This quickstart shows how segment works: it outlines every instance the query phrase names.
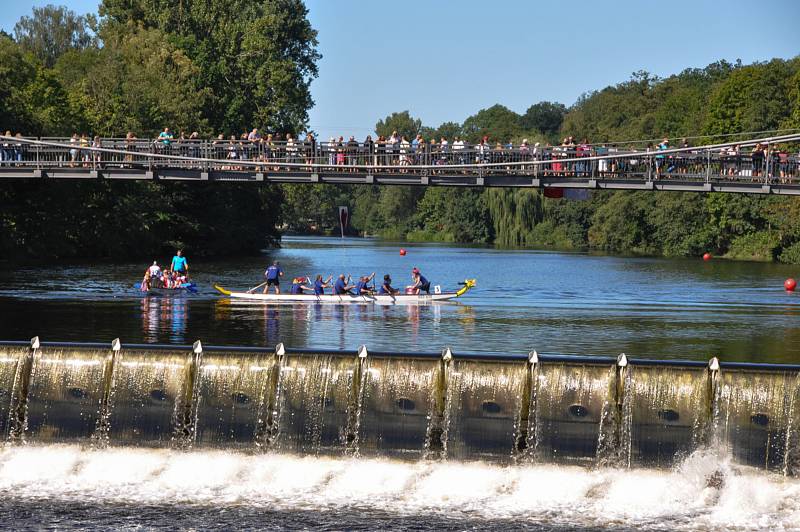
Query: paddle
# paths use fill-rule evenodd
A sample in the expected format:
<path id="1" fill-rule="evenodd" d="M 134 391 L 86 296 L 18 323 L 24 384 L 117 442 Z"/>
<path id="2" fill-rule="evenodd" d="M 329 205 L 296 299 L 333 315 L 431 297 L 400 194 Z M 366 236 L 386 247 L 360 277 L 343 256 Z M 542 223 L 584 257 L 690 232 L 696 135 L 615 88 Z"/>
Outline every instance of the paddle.
<path id="1" fill-rule="evenodd" d="M 245 293 L 251 293 L 261 287 L 268 283 L 266 281 L 246 291 L 248 292 Z"/>
<path id="2" fill-rule="evenodd" d="M 185 283 L 181 285 L 181 288 L 184 288 L 190 292 L 194 294 L 198 293 L 198 289 L 196 287 L 195 283 L 191 282 L 189 283 Z"/>

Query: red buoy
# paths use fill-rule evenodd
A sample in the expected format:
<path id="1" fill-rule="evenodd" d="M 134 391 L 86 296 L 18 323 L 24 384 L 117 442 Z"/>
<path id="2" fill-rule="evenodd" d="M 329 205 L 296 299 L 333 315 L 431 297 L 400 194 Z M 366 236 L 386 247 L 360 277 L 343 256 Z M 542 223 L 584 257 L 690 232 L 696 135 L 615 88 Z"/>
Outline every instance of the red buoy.
<path id="1" fill-rule="evenodd" d="M 400 248 L 399 253 L 401 256 L 405 256 L 407 252 L 404 248 Z"/>
<path id="2" fill-rule="evenodd" d="M 792 292 L 796 289 L 797 285 L 797 284 L 796 280 L 792 278 L 787 278 L 784 283 L 784 287 L 786 291 Z"/>
<path id="3" fill-rule="evenodd" d="M 710 253 L 706 252 L 702 257 L 704 261 L 708 261 L 711 260 L 712 256 Z"/>

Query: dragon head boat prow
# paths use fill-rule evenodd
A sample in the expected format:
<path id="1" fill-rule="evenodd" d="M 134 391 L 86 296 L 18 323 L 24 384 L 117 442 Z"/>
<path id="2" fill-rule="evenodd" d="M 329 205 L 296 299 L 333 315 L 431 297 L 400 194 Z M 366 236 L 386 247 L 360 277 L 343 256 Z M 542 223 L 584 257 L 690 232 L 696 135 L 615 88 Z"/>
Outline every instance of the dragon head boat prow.
<path id="1" fill-rule="evenodd" d="M 464 285 L 456 293 L 456 297 L 460 297 L 476 285 L 476 279 L 467 279 L 462 283 L 458 283 Z"/>

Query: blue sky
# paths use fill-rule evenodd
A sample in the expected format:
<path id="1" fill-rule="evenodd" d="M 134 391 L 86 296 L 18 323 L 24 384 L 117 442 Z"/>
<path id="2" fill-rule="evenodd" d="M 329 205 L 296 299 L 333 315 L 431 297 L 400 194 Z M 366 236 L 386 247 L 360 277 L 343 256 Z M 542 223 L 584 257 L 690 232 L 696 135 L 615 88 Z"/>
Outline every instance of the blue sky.
<path id="1" fill-rule="evenodd" d="M 311 126 L 324 138 L 335 134 L 365 136 L 379 119 L 394 111 L 408 110 L 432 127 L 446 121 L 460 122 L 480 109 L 499 102 L 520 113 L 539 100 L 554 100 L 571 105 L 581 93 L 628 79 L 633 71 L 644 70 L 663 76 L 723 59 L 748 63 L 778 57 L 787 58 L 800 54 L 800 0 L 779 0 L 758 2 L 733 0 L 723 2 L 674 0 L 669 2 L 573 0 L 569 3 L 508 0 L 501 2 L 468 0 L 392 3 L 358 0 L 306 0 L 313 26 L 319 31 L 320 75 L 311 86 L 316 105 L 310 112 Z M 36 6 L 59 1 L 6 0 L 0 15 L 0 27 L 10 33 L 16 20 Z M 78 13 L 96 12 L 97 0 L 65 0 L 61 2 Z"/>

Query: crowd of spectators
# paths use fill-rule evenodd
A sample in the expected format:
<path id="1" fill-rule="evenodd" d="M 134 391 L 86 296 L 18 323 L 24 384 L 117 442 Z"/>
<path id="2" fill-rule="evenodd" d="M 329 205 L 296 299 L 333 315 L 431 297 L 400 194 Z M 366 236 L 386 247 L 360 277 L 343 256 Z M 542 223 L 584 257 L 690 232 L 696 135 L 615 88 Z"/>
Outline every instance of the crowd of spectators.
<path id="1" fill-rule="evenodd" d="M 531 172 L 533 165 L 540 174 L 582 177 L 645 173 L 656 178 L 702 172 L 708 165 L 708 156 L 713 156 L 716 175 L 758 177 L 768 176 L 783 179 L 798 176 L 798 153 L 785 144 L 759 144 L 742 148 L 736 144 L 711 152 L 693 148 L 685 138 L 676 145 L 680 152 L 659 153 L 674 149 L 668 137 L 657 143 L 591 143 L 586 137 L 579 141 L 570 135 L 557 144 L 533 142 L 523 139 L 520 143 L 493 141 L 485 135 L 476 143 L 468 143 L 461 136 L 424 138 L 420 133 L 410 139 L 394 130 L 388 137 L 367 135 L 361 142 L 353 136 L 330 137 L 327 141 L 318 141 L 311 132 L 301 140 L 290 133 L 262 133 L 256 128 L 237 135 L 220 135 L 210 140 L 201 138 L 198 132 L 175 134 L 165 127 L 155 139 L 139 139 L 130 131 L 124 139 L 107 139 L 74 133 L 68 141 L 68 166 L 87 167 L 114 162 L 132 166 L 141 160 L 141 153 L 154 153 L 190 159 L 212 159 L 220 170 L 246 170 L 263 163 L 265 168 L 277 170 L 282 167 L 320 165 L 343 172 L 357 172 L 359 166 L 399 167 L 391 171 L 405 173 L 409 166 L 428 165 L 435 174 L 438 166 L 449 166 L 448 171 L 469 172 L 468 168 L 458 169 L 460 165 L 490 165 L 489 170 Z M 12 139 L 3 139 L 0 164 L 23 164 L 26 159 L 26 144 L 13 139 L 23 137 L 19 133 Z M 89 148 L 109 148 L 124 151 L 124 156 L 114 158 Z M 192 167 L 192 162 L 176 159 L 173 164 Z M 537 162 L 526 167 L 525 162 Z"/>

